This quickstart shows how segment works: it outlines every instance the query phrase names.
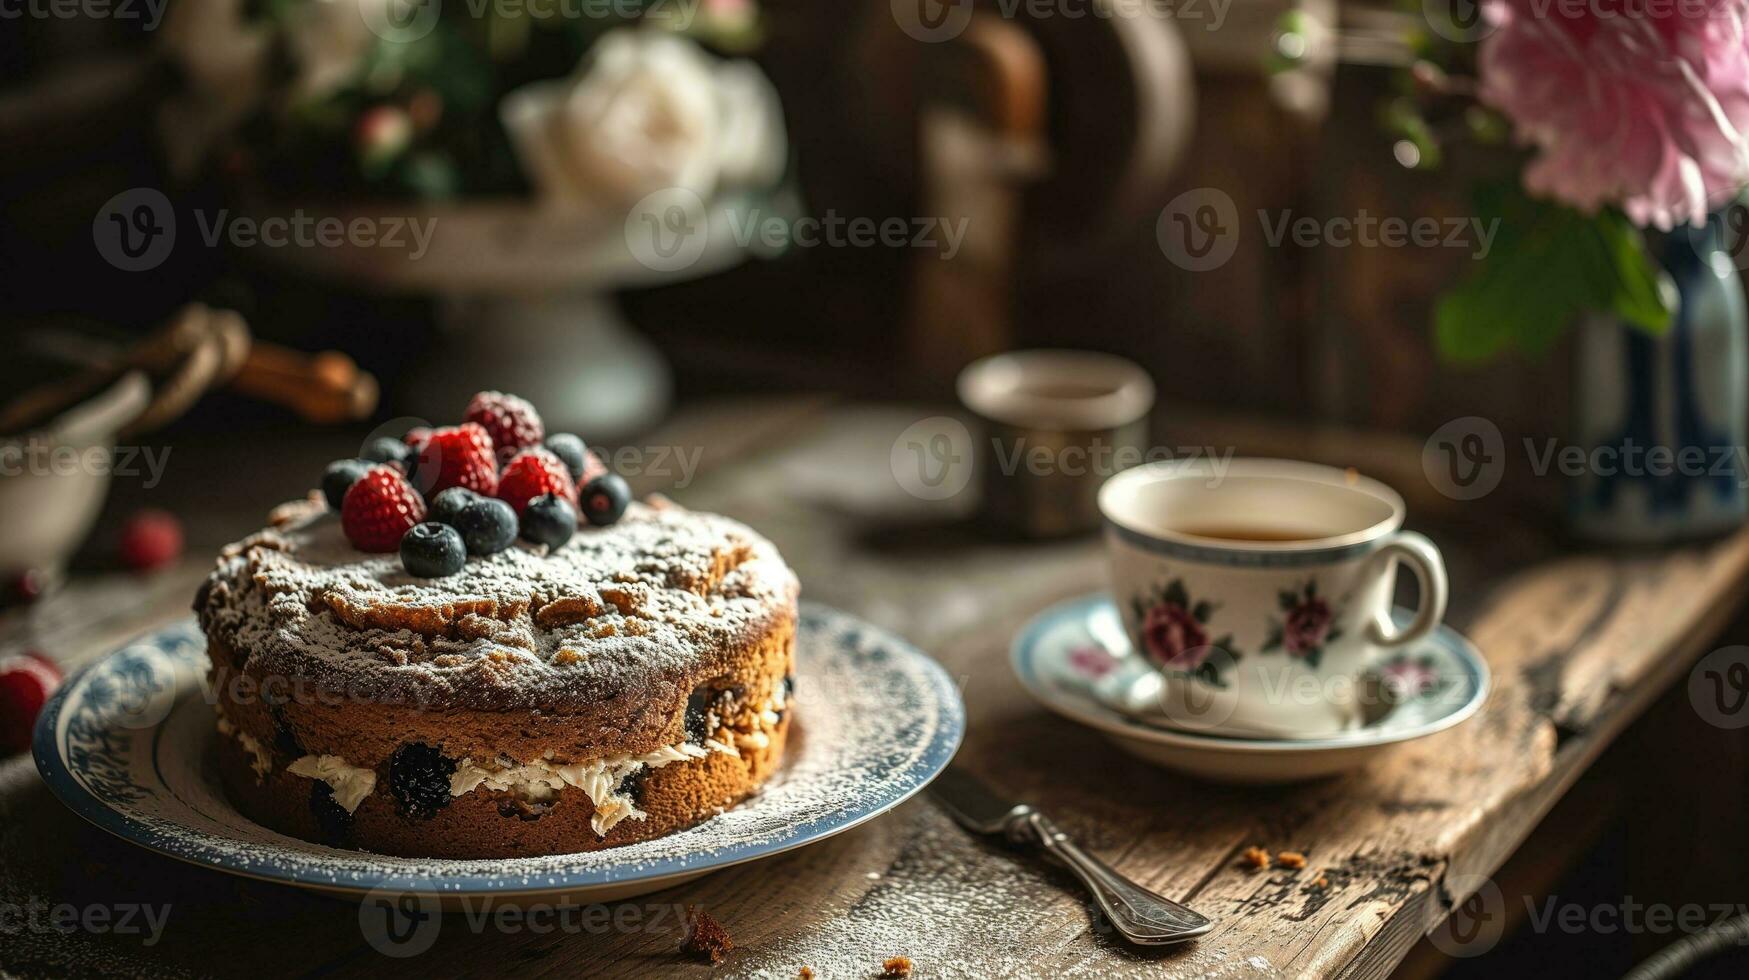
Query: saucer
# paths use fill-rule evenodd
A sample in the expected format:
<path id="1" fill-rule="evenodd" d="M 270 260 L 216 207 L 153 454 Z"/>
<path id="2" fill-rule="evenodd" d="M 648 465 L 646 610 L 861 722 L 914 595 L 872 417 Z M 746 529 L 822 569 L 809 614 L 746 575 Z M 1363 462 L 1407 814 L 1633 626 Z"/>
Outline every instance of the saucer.
<path id="1" fill-rule="evenodd" d="M 1107 593 L 1100 592 L 1054 605 L 1035 616 L 1018 634 L 1011 649 L 1011 666 L 1027 691 L 1049 710 L 1097 730 L 1127 752 L 1169 769 L 1218 782 L 1254 784 L 1284 783 L 1324 777 L 1361 767 L 1395 746 L 1451 728 L 1475 714 L 1487 697 L 1490 671 L 1478 650 L 1459 633 L 1443 625 L 1412 648 L 1390 652 L 1361 682 L 1376 695 L 1368 700 L 1377 707 L 1360 727 L 1334 735 L 1307 739 L 1257 738 L 1172 729 L 1157 708 L 1160 676 L 1133 653 L 1116 607 Z M 1410 610 L 1395 611 L 1400 623 L 1409 620 Z"/>
<path id="2" fill-rule="evenodd" d="M 223 872 L 351 896 L 387 891 L 443 900 L 556 894 L 568 903 L 603 902 L 672 886 L 724 867 L 764 858 L 819 841 L 881 815 L 921 790 L 950 761 L 964 732 L 964 710 L 956 686 L 938 663 L 897 637 L 827 606 L 802 603 L 796 645 L 796 730 L 779 773 L 750 799 L 697 826 L 649 841 L 577 854 L 486 860 L 402 858 L 334 848 L 286 836 L 250 821 L 233 806 L 221 788 L 212 749 L 218 735 L 201 680 L 206 669 L 205 637 L 191 618 L 143 637 L 78 673 L 57 691 L 36 723 L 35 763 L 51 791 L 79 816 L 136 845 Z"/>

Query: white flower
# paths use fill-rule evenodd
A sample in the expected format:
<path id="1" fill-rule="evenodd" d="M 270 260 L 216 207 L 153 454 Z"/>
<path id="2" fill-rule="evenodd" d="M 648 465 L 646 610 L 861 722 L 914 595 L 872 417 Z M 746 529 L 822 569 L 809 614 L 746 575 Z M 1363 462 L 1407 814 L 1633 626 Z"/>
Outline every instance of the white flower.
<path id="1" fill-rule="evenodd" d="M 707 198 L 721 187 L 771 184 L 781 175 L 787 150 L 778 98 L 768 79 L 751 62 L 716 59 L 685 37 L 657 30 L 620 29 L 602 37 L 574 77 L 530 85 L 506 96 L 501 112 L 527 177 L 544 196 L 617 208 L 659 189 L 681 187 Z"/>

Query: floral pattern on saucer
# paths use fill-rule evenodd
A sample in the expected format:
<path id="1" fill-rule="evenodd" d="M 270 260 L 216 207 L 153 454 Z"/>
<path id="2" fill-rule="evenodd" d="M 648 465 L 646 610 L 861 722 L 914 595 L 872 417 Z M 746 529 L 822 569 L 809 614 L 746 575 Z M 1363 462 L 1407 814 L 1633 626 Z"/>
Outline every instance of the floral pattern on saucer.
<path id="1" fill-rule="evenodd" d="M 1283 590 L 1279 595 L 1279 608 L 1282 614 L 1281 619 L 1271 621 L 1270 632 L 1261 649 L 1265 653 L 1280 651 L 1302 660 L 1314 670 L 1319 666 L 1325 647 L 1341 639 L 1343 632 L 1335 620 L 1341 611 L 1333 608 L 1330 602 L 1318 593 L 1316 579 L 1311 579 L 1298 591 Z"/>
<path id="2" fill-rule="evenodd" d="M 1397 652 L 1377 667 L 1376 674 L 1392 701 L 1398 704 L 1416 699 L 1436 696 L 1448 689 L 1455 681 L 1442 673 L 1438 661 L 1426 653 L 1416 654 Z"/>

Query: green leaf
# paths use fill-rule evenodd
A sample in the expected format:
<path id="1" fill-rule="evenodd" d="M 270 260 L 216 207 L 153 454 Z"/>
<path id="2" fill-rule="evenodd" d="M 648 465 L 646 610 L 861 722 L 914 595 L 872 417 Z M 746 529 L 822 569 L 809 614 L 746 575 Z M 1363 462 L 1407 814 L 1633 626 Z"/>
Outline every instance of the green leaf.
<path id="1" fill-rule="evenodd" d="M 1229 632 L 1216 640 L 1213 645 L 1219 650 L 1226 654 L 1226 659 L 1229 665 L 1237 662 L 1241 657 L 1241 653 L 1234 648 L 1233 636 Z"/>
<path id="2" fill-rule="evenodd" d="M 1193 676 L 1207 684 L 1219 688 L 1223 688 L 1227 686 L 1217 669 L 1212 663 L 1204 662 L 1194 669 Z"/>
<path id="3" fill-rule="evenodd" d="M 1188 608 L 1190 604 L 1187 592 L 1181 580 L 1174 579 L 1166 588 L 1163 593 L 1163 600 L 1167 603 L 1175 605 L 1181 608 Z"/>
<path id="4" fill-rule="evenodd" d="M 1559 204 L 1529 197 L 1514 185 L 1492 185 L 1478 193 L 1476 213 L 1485 234 L 1491 227 L 1494 241 L 1471 277 L 1441 297 L 1435 312 L 1437 344 L 1442 356 L 1453 362 L 1477 362 L 1511 349 L 1534 355 L 1546 351 L 1577 316 L 1592 312 L 1612 315 L 1648 332 L 1661 332 L 1670 322 L 1669 291 L 1648 255 L 1640 232 L 1621 213 L 1610 210 L 1587 216 Z"/>

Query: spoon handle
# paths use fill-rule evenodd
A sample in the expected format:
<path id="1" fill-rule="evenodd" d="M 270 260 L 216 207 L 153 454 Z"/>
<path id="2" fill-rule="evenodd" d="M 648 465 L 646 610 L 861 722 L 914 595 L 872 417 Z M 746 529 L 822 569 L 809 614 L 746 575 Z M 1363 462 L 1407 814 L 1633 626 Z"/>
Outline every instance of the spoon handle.
<path id="1" fill-rule="evenodd" d="M 1212 921 L 1191 909 L 1141 886 L 1082 849 L 1047 817 L 1035 810 L 1030 810 L 1020 819 L 1037 844 L 1068 867 L 1087 888 L 1118 931 L 1132 942 L 1144 945 L 1163 945 L 1192 939 L 1207 933 L 1212 927 Z"/>

